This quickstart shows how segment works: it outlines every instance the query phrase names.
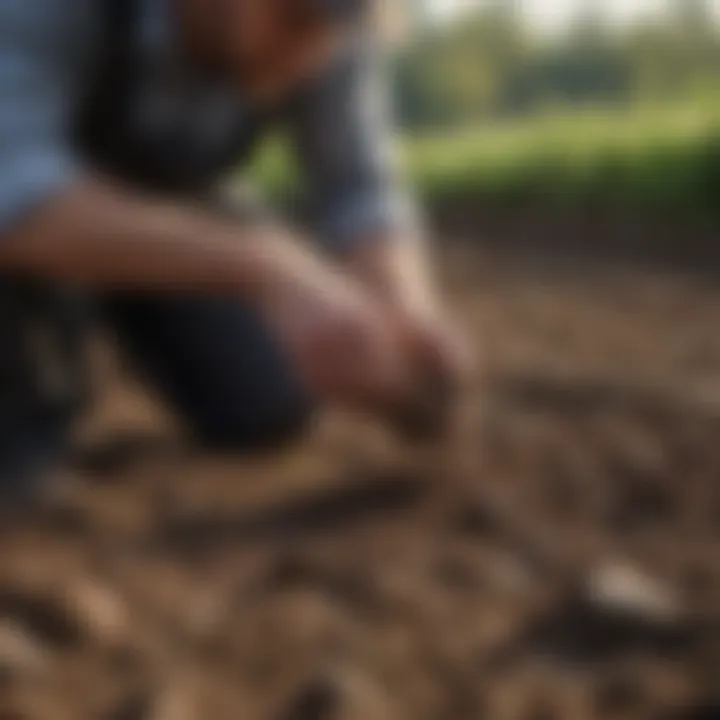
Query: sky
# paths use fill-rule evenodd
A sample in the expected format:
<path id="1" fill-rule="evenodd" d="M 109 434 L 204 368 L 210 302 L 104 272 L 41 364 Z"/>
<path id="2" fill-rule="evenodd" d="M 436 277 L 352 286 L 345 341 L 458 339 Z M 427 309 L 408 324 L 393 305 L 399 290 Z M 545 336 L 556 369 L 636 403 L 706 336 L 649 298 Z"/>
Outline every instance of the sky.
<path id="1" fill-rule="evenodd" d="M 581 9 L 602 1 L 603 11 L 616 22 L 626 22 L 642 16 L 663 11 L 666 0 L 596 0 L 591 4 L 591 0 L 518 0 L 529 23 L 538 29 L 550 31 L 560 29 Z M 471 4 L 478 4 L 472 0 L 430 0 L 431 8 L 441 16 L 450 16 L 455 12 Z M 720 0 L 711 1 L 720 14 Z"/>

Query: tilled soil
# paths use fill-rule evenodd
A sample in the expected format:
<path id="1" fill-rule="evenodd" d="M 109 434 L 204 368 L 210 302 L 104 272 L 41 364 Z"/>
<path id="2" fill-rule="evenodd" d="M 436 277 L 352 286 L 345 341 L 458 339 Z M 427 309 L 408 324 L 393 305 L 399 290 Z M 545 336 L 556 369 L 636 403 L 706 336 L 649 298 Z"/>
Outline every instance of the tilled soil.
<path id="1" fill-rule="evenodd" d="M 0 536 L 0 720 L 256 720 L 563 720 L 606 719 L 703 720 L 720 717 L 720 333 L 720 288 L 708 281 L 634 269 L 564 270 L 492 260 L 477 247 L 461 244 L 447 250 L 448 285 L 484 356 L 487 371 L 472 393 L 462 427 L 445 448 L 406 449 L 353 420 L 329 418 L 307 445 L 281 458 L 242 460 L 203 457 L 184 448 L 167 420 L 130 380 L 105 380 L 99 409 L 86 426 L 68 477 L 59 478 L 57 498 Z"/>

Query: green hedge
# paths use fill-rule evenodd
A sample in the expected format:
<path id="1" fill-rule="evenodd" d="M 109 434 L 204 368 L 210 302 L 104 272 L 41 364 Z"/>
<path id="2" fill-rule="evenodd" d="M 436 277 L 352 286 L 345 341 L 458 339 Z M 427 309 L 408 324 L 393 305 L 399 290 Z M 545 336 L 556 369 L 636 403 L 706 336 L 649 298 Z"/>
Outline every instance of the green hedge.
<path id="1" fill-rule="evenodd" d="M 681 107 L 646 107 L 632 111 L 586 111 L 567 114 L 549 114 L 532 119 L 460 131 L 451 135 L 405 139 L 406 168 L 421 197 L 433 204 L 469 198 L 505 202 L 534 200 L 571 205 L 589 201 L 653 210 L 686 210 L 703 213 L 720 211 L 720 105 L 707 103 Z M 260 156 L 256 170 L 262 184 L 274 194 L 286 194 L 298 185 L 297 175 L 282 142 L 273 141 Z"/>

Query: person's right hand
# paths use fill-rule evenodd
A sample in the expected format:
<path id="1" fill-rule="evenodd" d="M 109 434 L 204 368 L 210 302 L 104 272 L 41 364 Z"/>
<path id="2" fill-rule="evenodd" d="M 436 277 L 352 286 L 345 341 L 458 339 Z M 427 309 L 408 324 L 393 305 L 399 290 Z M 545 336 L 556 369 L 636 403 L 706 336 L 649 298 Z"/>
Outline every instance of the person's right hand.
<path id="1" fill-rule="evenodd" d="M 282 346 L 306 391 L 319 402 L 383 416 L 408 394 L 407 379 L 410 375 L 407 368 L 401 341 L 394 327 L 384 315 L 381 307 L 358 281 L 329 264 L 324 262 L 302 247 L 278 244 L 260 304 L 263 315 Z"/>

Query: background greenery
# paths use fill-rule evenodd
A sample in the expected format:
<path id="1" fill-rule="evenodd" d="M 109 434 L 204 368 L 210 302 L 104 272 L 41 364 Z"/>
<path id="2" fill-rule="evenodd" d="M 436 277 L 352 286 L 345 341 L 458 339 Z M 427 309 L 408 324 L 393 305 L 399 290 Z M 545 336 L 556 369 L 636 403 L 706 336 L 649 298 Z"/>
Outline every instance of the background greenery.
<path id="1" fill-rule="evenodd" d="M 707 0 L 671 0 L 668 10 L 641 24 L 618 27 L 604 23 L 596 3 L 589 4 L 566 33 L 550 36 L 535 35 L 517 12 L 513 0 L 497 0 L 463 15 L 457 22 L 437 25 L 417 21 L 412 42 L 402 47 L 393 58 L 397 114 L 402 129 L 408 174 L 427 201 L 440 203 L 468 197 L 503 202 L 535 200 L 571 205 L 591 201 L 659 211 L 682 211 L 707 214 L 720 213 L 716 200 L 720 186 L 720 32 Z M 275 192 L 287 192 L 298 180 L 282 143 L 274 140 L 257 162 L 261 182 Z"/>

